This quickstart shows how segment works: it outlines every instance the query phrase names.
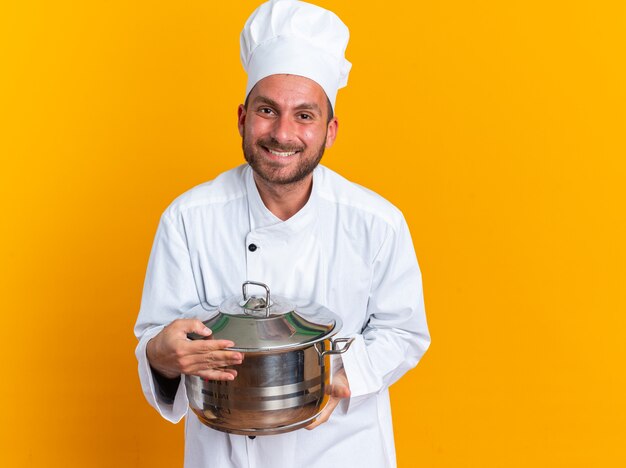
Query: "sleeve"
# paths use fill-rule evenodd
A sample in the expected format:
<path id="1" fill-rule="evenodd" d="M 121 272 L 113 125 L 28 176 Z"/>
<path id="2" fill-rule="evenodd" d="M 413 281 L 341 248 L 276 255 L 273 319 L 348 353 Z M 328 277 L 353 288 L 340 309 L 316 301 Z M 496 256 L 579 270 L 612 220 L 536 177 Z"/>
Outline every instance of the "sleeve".
<path id="1" fill-rule="evenodd" d="M 181 378 L 173 401 L 165 396 L 168 393 L 159 387 L 159 380 L 155 378 L 146 355 L 146 344 L 167 325 L 176 319 L 194 317 L 199 304 L 198 296 L 195 286 L 189 253 L 184 236 L 184 229 L 180 220 L 178 230 L 166 212 L 161 218 L 149 259 L 140 309 L 134 331 L 139 341 L 136 350 L 140 382 L 147 401 L 167 420 L 174 423 L 178 422 L 187 414 L 188 402 L 184 385 L 184 376 Z"/>
<path id="2" fill-rule="evenodd" d="M 415 366 L 429 347 L 430 338 L 425 315 L 421 276 L 407 224 L 402 216 L 398 229 L 389 228 L 382 245 L 374 259 L 371 288 L 367 308 L 368 321 L 361 334 L 353 335 L 355 339 L 348 351 L 340 356 L 350 384 L 351 392 L 348 408 L 353 408 L 370 395 L 383 391 L 399 379 L 402 375 Z"/>

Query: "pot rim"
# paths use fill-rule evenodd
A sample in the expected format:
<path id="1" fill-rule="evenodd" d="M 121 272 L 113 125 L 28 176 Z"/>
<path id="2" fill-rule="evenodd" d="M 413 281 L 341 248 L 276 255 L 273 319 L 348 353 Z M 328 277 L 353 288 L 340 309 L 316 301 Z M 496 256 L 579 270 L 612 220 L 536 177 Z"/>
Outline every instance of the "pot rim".
<path id="1" fill-rule="evenodd" d="M 325 335 L 316 338 L 304 343 L 289 343 L 281 345 L 259 348 L 233 347 L 223 348 L 226 350 L 246 353 L 265 354 L 269 354 L 274 352 L 287 351 L 291 351 L 301 349 L 305 349 L 318 343 L 330 339 L 339 332 L 335 323 L 335 327 Z"/>

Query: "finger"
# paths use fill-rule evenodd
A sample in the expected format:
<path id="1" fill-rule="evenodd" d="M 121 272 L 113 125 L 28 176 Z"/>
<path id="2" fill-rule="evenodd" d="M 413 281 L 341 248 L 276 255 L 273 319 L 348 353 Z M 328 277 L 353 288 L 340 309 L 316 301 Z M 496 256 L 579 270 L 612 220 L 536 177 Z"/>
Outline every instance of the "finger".
<path id="1" fill-rule="evenodd" d="M 243 361 L 243 353 L 236 351 L 225 350 L 233 344 L 233 342 L 226 340 L 216 340 L 215 344 L 208 345 L 202 340 L 193 340 L 179 343 L 179 357 L 184 358 L 192 358 L 192 362 L 209 359 L 214 360 L 220 360 L 223 358 Z M 210 343 L 212 340 L 208 340 Z"/>
<path id="2" fill-rule="evenodd" d="M 324 423 L 327 422 L 335 408 L 338 404 L 339 400 L 331 398 L 328 404 L 316 419 L 309 425 L 304 428 L 310 430 L 314 429 Z"/>
<path id="3" fill-rule="evenodd" d="M 238 374 L 237 370 L 230 368 L 217 368 L 213 369 L 199 369 L 190 375 L 196 375 L 200 376 L 205 379 L 216 380 L 212 377 L 219 375 L 228 374 L 233 377 L 231 378 L 236 378 Z M 228 378 L 225 375 L 224 378 Z"/>
<path id="4" fill-rule="evenodd" d="M 234 377 L 237 377 L 238 373 L 237 370 L 230 368 L 225 368 L 220 370 L 222 370 L 222 371 L 230 374 Z"/>
<path id="5" fill-rule="evenodd" d="M 223 351 L 217 351 L 209 353 L 189 355 L 182 359 L 182 364 L 186 367 L 196 366 L 204 369 L 209 368 L 216 368 L 241 364 L 243 360 L 242 354 L 237 352 Z"/>
<path id="6" fill-rule="evenodd" d="M 213 368 L 209 369 L 205 368 L 198 368 L 185 374 L 190 375 L 198 376 L 206 380 L 231 380 L 237 377 L 238 373 L 237 370 L 230 368 Z M 229 374 L 231 377 L 227 376 L 223 374 Z"/>
<path id="7" fill-rule="evenodd" d="M 324 416 L 324 411 L 315 419 L 312 423 L 305 427 L 306 430 L 312 430 L 316 428 L 325 422 L 326 422 L 327 419 L 322 420 L 323 414 Z"/>
<path id="8" fill-rule="evenodd" d="M 193 373 L 193 375 L 196 375 L 206 380 L 231 381 L 235 379 L 238 373 L 232 369 L 211 369 L 209 370 L 204 370 L 197 372 Z"/>
<path id="9" fill-rule="evenodd" d="M 173 322 L 170 325 L 177 333 L 182 334 L 195 333 L 204 337 L 209 337 L 213 332 L 207 327 L 201 321 L 197 319 L 178 319 Z"/>
<path id="10" fill-rule="evenodd" d="M 220 368 L 228 366 L 240 365 L 243 361 L 243 353 L 232 351 L 215 351 L 207 353 L 196 353 L 190 354 L 189 349 L 184 349 L 178 357 L 176 362 L 180 373 L 189 374 L 193 374 L 201 371 Z"/>
<path id="11" fill-rule="evenodd" d="M 208 340 L 194 340 L 188 343 L 189 345 L 189 349 L 193 349 L 197 353 L 206 353 L 233 347 L 235 346 L 235 342 L 228 340 L 214 340 L 210 339 Z"/>

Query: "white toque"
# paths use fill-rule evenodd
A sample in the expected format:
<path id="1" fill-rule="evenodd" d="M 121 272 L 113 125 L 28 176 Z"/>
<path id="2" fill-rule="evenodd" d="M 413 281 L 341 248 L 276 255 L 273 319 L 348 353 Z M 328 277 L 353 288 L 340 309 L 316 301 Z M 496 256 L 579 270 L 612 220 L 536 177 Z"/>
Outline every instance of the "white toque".
<path id="1" fill-rule="evenodd" d="M 257 82 L 268 76 L 276 74 L 290 74 L 302 76 L 313 80 L 323 88 L 334 109 L 337 90 L 346 86 L 351 64 L 344 56 L 349 37 L 349 31 L 345 24 L 332 12 L 311 4 L 295 0 L 270 0 L 257 8 L 248 19 L 240 36 L 241 61 L 248 76 L 246 91 L 246 98 Z"/>

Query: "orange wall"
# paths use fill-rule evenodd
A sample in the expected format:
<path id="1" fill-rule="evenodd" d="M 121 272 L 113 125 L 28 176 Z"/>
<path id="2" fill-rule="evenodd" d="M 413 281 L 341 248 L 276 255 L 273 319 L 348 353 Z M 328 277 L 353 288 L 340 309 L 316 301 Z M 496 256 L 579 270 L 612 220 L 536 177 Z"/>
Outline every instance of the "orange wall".
<path id="1" fill-rule="evenodd" d="M 338 95 L 339 137 L 324 163 L 355 181 L 374 189 L 402 208 L 409 222 L 422 268 L 433 346 L 417 369 L 392 388 L 399 467 L 620 467 L 626 464 L 626 339 L 626 219 L 625 215 L 626 149 L 626 5 L 623 1 L 509 1 L 365 2 L 319 1 L 337 12 L 352 29 L 348 57 L 354 64 L 349 86 Z M 242 162 L 235 114 L 246 84 L 238 56 L 238 32 L 257 2 L 163 1 L 53 2 L 8 0 L 0 5 L 0 237 L 2 321 L 0 340 L 4 384 L 0 386 L 0 466 L 13 467 L 181 467 L 183 427 L 166 424 L 144 401 L 137 380 L 133 331 L 149 250 L 160 213 L 178 193 Z"/>

